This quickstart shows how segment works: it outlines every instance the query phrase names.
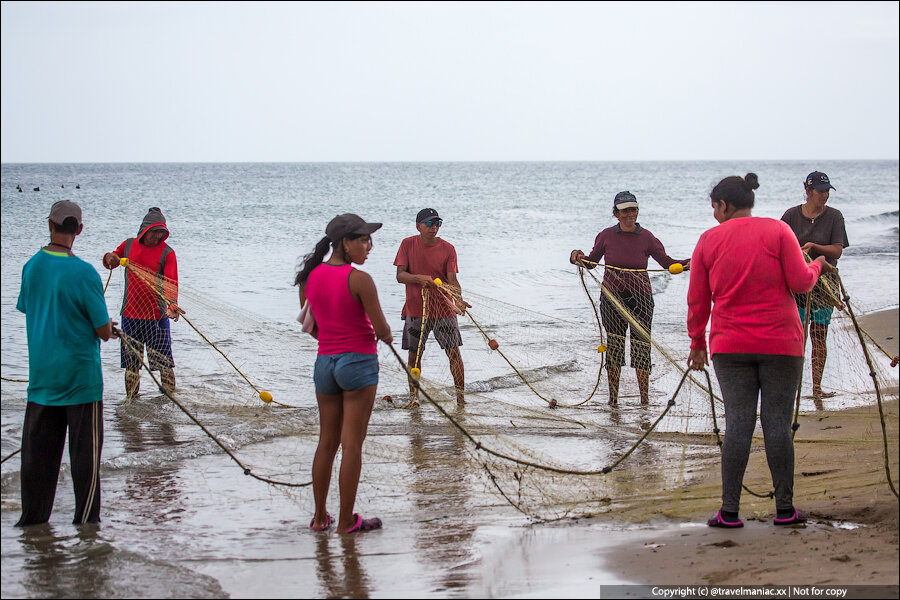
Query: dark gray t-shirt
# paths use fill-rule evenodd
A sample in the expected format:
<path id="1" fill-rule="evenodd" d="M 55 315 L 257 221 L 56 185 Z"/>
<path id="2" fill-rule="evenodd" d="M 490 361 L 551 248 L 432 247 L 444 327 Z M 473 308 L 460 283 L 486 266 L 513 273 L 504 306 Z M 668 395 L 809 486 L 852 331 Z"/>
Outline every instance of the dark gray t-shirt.
<path id="1" fill-rule="evenodd" d="M 810 242 L 821 245 L 830 245 L 839 244 L 845 248 L 849 246 L 843 216 L 839 210 L 826 206 L 824 213 L 813 219 L 808 218 L 802 214 L 801 206 L 798 205 L 787 210 L 780 219 L 788 224 L 797 237 L 800 245 Z M 831 265 L 837 266 L 837 259 L 825 258 Z M 813 260 L 820 254 L 812 250 L 808 253 Z"/>

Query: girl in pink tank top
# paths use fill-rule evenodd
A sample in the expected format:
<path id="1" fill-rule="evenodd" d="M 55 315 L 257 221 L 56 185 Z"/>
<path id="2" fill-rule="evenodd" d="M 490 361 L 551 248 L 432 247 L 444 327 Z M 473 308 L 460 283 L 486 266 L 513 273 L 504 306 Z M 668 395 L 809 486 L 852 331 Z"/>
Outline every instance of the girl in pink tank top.
<path id="1" fill-rule="evenodd" d="M 304 259 L 295 281 L 299 288 L 301 306 L 308 302 L 308 307 L 315 319 L 315 327 L 311 333 L 319 342 L 314 378 L 320 418 L 320 437 L 312 468 L 315 513 L 309 529 L 322 532 L 335 522 L 325 508 L 334 459 L 338 448 L 343 446 L 340 479 L 341 498 L 337 529 L 341 534 L 368 531 L 382 527 L 379 518 L 364 519 L 353 511 L 361 468 L 362 447 L 375 398 L 378 380 L 377 339 L 392 344 L 392 335 L 381 308 L 374 282 L 367 273 L 353 268 L 352 264 L 363 264 L 372 248 L 371 234 L 381 227 L 381 223 L 368 223 L 355 214 L 344 214 L 334 218 L 326 228 L 326 235 Z M 328 260 L 323 262 L 330 245 L 332 252 Z"/>
<path id="2" fill-rule="evenodd" d="M 335 265 L 325 262 L 314 269 L 307 280 L 304 290 L 318 327 L 318 355 L 330 355 L 348 352 L 376 354 L 376 336 L 371 322 L 360 301 L 353 297 L 350 290 L 349 281 L 353 268 L 351 264 Z"/>

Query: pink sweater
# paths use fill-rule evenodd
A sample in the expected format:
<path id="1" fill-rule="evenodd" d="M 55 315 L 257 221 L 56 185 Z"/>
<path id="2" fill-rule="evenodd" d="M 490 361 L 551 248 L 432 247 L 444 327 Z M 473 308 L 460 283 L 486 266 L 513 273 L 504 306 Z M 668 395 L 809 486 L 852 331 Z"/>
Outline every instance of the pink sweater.
<path id="1" fill-rule="evenodd" d="M 349 289 L 349 276 L 354 267 L 350 265 L 333 266 L 323 262 L 311 272 L 306 283 L 305 292 L 318 328 L 318 355 L 330 355 L 351 352 L 369 354 L 376 354 L 377 339 L 370 321 L 361 303 L 352 296 Z"/>
<path id="2" fill-rule="evenodd" d="M 748 217 L 731 219 L 705 232 L 700 238 L 692 256 L 688 297 L 688 332 L 691 338 L 691 349 L 706 349 L 706 324 L 712 314 L 709 341 L 710 353 L 751 353 L 802 356 L 804 352 L 803 331 L 795 301 L 790 292 L 808 292 L 813 288 L 821 271 L 821 265 L 817 262 L 806 264 L 796 237 L 786 223 L 774 219 Z"/>

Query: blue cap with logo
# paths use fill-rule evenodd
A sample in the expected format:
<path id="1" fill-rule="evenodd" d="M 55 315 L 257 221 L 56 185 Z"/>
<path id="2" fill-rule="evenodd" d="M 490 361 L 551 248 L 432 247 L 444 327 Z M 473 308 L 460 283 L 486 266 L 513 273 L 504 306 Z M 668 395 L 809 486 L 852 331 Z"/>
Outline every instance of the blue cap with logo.
<path id="1" fill-rule="evenodd" d="M 808 189 L 812 188 L 818 191 L 827 191 L 830 189 L 837 189 L 832 186 L 828 177 L 825 173 L 816 171 L 808 175 L 805 181 L 805 187 Z"/>
<path id="2" fill-rule="evenodd" d="M 614 209 L 638 208 L 636 196 L 629 191 L 622 191 L 615 196 L 614 203 Z"/>

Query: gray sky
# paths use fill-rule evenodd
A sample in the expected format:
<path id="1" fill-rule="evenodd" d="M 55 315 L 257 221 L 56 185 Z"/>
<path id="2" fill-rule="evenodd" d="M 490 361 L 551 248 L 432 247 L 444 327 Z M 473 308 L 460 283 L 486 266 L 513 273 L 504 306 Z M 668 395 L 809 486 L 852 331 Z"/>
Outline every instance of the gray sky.
<path id="1" fill-rule="evenodd" d="M 2 2 L 2 162 L 361 161 L 824 159 L 898 158 L 898 71 L 898 3 L 500 3 L 38 3 Z"/>

